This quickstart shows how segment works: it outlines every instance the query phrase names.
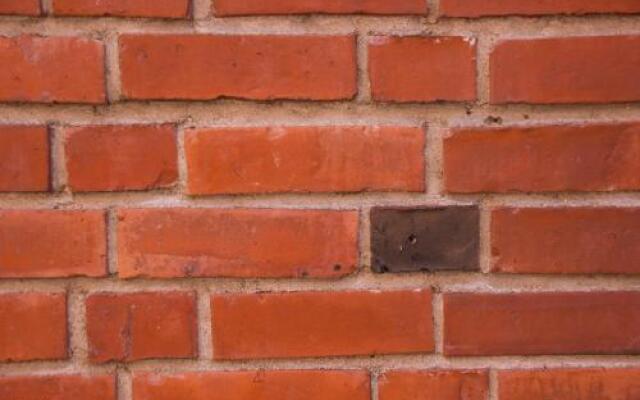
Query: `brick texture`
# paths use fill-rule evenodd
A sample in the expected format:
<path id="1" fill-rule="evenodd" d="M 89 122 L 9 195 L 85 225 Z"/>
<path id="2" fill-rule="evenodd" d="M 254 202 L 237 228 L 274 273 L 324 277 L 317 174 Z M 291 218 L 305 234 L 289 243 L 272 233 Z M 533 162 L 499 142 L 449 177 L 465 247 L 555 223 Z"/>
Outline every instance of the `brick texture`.
<path id="1" fill-rule="evenodd" d="M 89 344 L 89 356 L 92 362 L 122 361 L 130 361 L 157 358 L 193 358 L 197 351 L 196 316 L 195 297 L 193 293 L 168 292 L 146 292 L 144 293 L 102 293 L 90 296 L 87 300 L 87 333 Z"/>
<path id="2" fill-rule="evenodd" d="M 489 382 L 487 372 L 479 371 L 415 370 L 392 370 L 381 375 L 378 380 L 378 399 L 383 400 L 430 400 L 434 398 L 444 400 L 487 400 Z"/>
<path id="3" fill-rule="evenodd" d="M 344 0 L 340 1 L 328 0 L 308 0 L 304 1 L 292 0 L 215 0 L 213 4 L 215 14 L 219 16 L 264 15 L 309 14 L 315 13 L 338 14 L 383 14 L 392 15 L 397 14 L 414 15 L 424 15 L 427 11 L 427 3 L 422 0 L 396 0 L 392 2 L 384 0 Z"/>
<path id="4" fill-rule="evenodd" d="M 431 316 L 431 293 L 426 290 L 410 291 L 374 292 L 312 292 L 236 295 L 214 295 L 211 300 L 214 349 L 214 358 L 222 360 L 265 358 L 311 357 L 433 352 L 434 348 L 433 327 Z"/>
<path id="5" fill-rule="evenodd" d="M 0 4 L 0 15 L 26 15 L 35 16 L 40 14 L 41 12 L 40 4 L 39 0 L 3 0 Z"/>
<path id="6" fill-rule="evenodd" d="M 188 190 L 190 194 L 223 194 L 299 192 L 425 191 L 424 143 L 424 133 L 420 128 L 400 127 L 296 127 L 275 128 L 224 128 L 190 131 L 185 138 L 189 181 Z"/>
<path id="7" fill-rule="evenodd" d="M 0 126 L 0 192 L 27 192 L 48 191 L 50 186 L 49 159 L 49 141 L 47 128 L 43 126 Z"/>
<path id="8" fill-rule="evenodd" d="M 63 16 L 109 16 L 163 18 L 188 18 L 190 11 L 190 0 L 158 0 L 151 2 L 144 0 L 53 0 L 53 14 Z"/>
<path id="9" fill-rule="evenodd" d="M 640 4 L 635 0 L 592 0 L 587 2 L 580 0 L 441 0 L 440 5 L 441 14 L 450 17 L 470 17 L 520 15 L 527 16 L 562 14 L 575 14 L 579 15 L 601 13 L 640 13 Z"/>
<path id="10" fill-rule="evenodd" d="M 9 293 L 0 295 L 0 362 L 13 361 L 54 360 L 67 358 L 67 326 L 66 298 L 64 294 L 34 293 Z M 0 394 L 3 393 L 2 377 L 0 377 Z M 9 398 L 15 398 L 13 393 L 9 389 L 8 394 Z M 0 398 L 7 399 L 6 395 Z"/>
<path id="11" fill-rule="evenodd" d="M 104 375 L 49 375 L 47 376 L 0 376 L 0 397 L 4 400 L 39 400 L 43 399 L 52 400 L 116 400 L 116 382 L 114 376 Z"/>

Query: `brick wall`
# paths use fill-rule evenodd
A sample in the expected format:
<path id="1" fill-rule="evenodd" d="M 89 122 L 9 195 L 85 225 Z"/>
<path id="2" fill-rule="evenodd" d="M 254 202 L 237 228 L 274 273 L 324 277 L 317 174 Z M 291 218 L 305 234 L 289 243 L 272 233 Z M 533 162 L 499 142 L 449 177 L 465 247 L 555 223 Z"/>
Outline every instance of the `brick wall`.
<path id="1" fill-rule="evenodd" d="M 621 0 L 0 0 L 0 399 L 5 400 L 416 400 L 637 400 L 640 396 L 640 80 L 640 0 Z"/>

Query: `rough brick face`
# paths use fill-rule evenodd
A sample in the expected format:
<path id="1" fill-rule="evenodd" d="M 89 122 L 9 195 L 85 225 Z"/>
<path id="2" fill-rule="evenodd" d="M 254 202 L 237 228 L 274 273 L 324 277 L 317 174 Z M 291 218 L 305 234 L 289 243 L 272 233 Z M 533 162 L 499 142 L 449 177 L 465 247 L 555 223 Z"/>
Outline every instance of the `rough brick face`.
<path id="1" fill-rule="evenodd" d="M 3 0 L 0 4 L 0 15 L 28 15 L 35 16 L 40 14 L 41 12 L 39 0 Z"/>
<path id="2" fill-rule="evenodd" d="M 431 293 L 427 290 L 376 292 L 367 291 L 351 292 L 306 292 L 238 295 L 234 294 L 212 296 L 211 304 L 214 354 L 214 358 L 222 360 L 235 359 L 310 357 L 432 352 L 434 348 L 433 327 L 431 316 Z"/>
<path id="3" fill-rule="evenodd" d="M 135 125 L 133 126 L 94 126 L 70 128 L 65 130 L 65 141 L 68 181 L 71 190 L 80 192 L 87 191 L 106 191 L 154 189 L 172 186 L 177 180 L 177 155 L 175 126 L 169 125 L 147 126 Z"/>
<path id="4" fill-rule="evenodd" d="M 372 96 L 375 101 L 396 102 L 470 101 L 476 99 L 475 62 L 475 43 L 473 39 L 460 37 L 407 37 L 377 36 L 372 38 L 369 44 L 369 59 L 368 64 Z"/>
<path id="5" fill-rule="evenodd" d="M 590 191 L 616 191 L 640 189 L 640 132 L 640 124 L 636 123 L 585 125 L 558 125 L 529 127 L 519 126 L 500 128 L 466 128 L 454 130 L 454 134 L 444 140 L 444 166 L 446 191 L 453 193 L 468 193 L 491 192 L 500 193 L 517 192 Z"/>
<path id="6" fill-rule="evenodd" d="M 114 376 L 104 375 L 48 375 L 46 376 L 0 376 L 0 397 L 4 400 L 40 400 L 44 399 L 51 400 L 116 400 L 116 382 Z"/>
<path id="7" fill-rule="evenodd" d="M 334 277 L 350 273 L 357 267 L 357 213 L 348 211 L 319 211 L 223 209 L 133 209 L 120 211 L 118 215 L 118 243 L 119 275 L 125 278 L 141 276 L 154 277 L 224 276 L 231 277 Z"/>
<path id="8" fill-rule="evenodd" d="M 379 208 L 371 210 L 371 238 L 372 268 L 377 272 L 400 272 L 454 270 L 471 270 L 478 269 L 479 245 L 479 210 L 475 207 L 408 208 Z"/>
<path id="9" fill-rule="evenodd" d="M 103 103 L 105 99 L 104 64 L 104 48 L 100 41 L 76 37 L 40 37 L 24 35 L 15 37 L 0 37 L 0 65 L 3 65 L 3 72 L 0 76 L 0 102 L 39 103 Z"/>
<path id="10" fill-rule="evenodd" d="M 193 358 L 197 351 L 196 310 L 194 293 L 186 292 L 146 292 L 142 293 L 102 293 L 90 296 L 87 300 L 87 333 L 89 345 L 89 356 L 92 362 L 122 361 L 131 361 L 156 358 Z"/>
<path id="11" fill-rule="evenodd" d="M 49 141 L 47 128 L 43 126 L 0 126 L 0 192 L 14 192 L 49 191 Z"/>
<path id="12" fill-rule="evenodd" d="M 168 375 L 148 373 L 135 373 L 133 381 L 133 400 L 241 400 L 249 399 L 258 400 L 284 399 L 289 400 L 370 400 L 369 374 L 365 371 L 351 370 L 324 370 L 233 371 L 227 372 L 196 372 Z"/>
<path id="13" fill-rule="evenodd" d="M 567 355 L 578 354 L 640 354 L 640 344 L 636 339 L 640 333 L 640 294 L 635 292 L 585 292 L 581 293 L 525 293 L 491 294 L 465 293 L 444 295 L 444 353 L 451 356 L 532 355 L 559 354 Z"/>
<path id="14" fill-rule="evenodd" d="M 310 35 L 300 36 L 270 35 L 122 35 L 119 41 L 123 95 L 130 99 L 163 99 L 204 100 L 225 97 L 258 100 L 289 99 L 312 100 L 335 100 L 352 98 L 356 91 L 355 37 L 351 36 L 330 36 Z"/>
<path id="15" fill-rule="evenodd" d="M 398 127 L 281 127 L 277 128 L 221 128 L 189 131 L 185 138 L 189 181 L 188 188 L 189 194 L 228 194 L 251 193 L 304 192 L 417 191 L 425 191 L 424 134 L 420 128 Z"/>
<path id="16" fill-rule="evenodd" d="M 640 274 L 640 250 L 638 246 L 640 239 L 640 209 L 627 208 L 503 208 L 492 211 L 491 234 L 491 269 L 496 272 L 513 273 L 612 274 Z"/>
<path id="17" fill-rule="evenodd" d="M 8 293 L 0 295 L 0 362 L 13 361 L 54 360 L 62 359 L 67 357 L 66 299 L 64 294 L 34 293 Z M 7 396 L 3 396 L 3 382 L 0 376 L 0 398 L 7 400 Z M 8 391 L 9 398 L 17 398 L 12 396 L 12 392 Z"/>
<path id="18" fill-rule="evenodd" d="M 153 1 L 143 0 L 53 0 L 53 14 L 63 16 L 111 16 L 134 17 L 188 18 L 190 7 L 189 2 L 192 0 L 157 0 Z"/>
<path id="19" fill-rule="evenodd" d="M 440 0 L 440 11 L 442 15 L 452 17 L 472 17 L 518 15 L 528 16 L 558 14 L 580 14 L 603 13 L 640 13 L 640 3 L 636 0 L 591 0 L 587 1 L 579 0 Z"/>
<path id="20" fill-rule="evenodd" d="M 424 15 L 427 11 L 427 3 L 422 0 L 344 0 L 340 1 L 330 0 L 307 0 L 303 1 L 295 0 L 214 0 L 213 5 L 215 14 L 219 16 L 260 15 L 310 14 L 315 13 L 338 14 L 406 14 Z"/>
<path id="21" fill-rule="evenodd" d="M 495 104 L 506 103 L 557 104 L 576 103 L 604 103 L 640 101 L 640 80 L 631 78 L 635 76 L 640 68 L 640 36 L 603 36 L 601 37 L 571 37 L 513 40 L 507 40 L 498 44 L 491 54 L 490 67 L 490 80 L 491 102 Z"/>
<path id="22" fill-rule="evenodd" d="M 378 379 L 378 399 L 383 400 L 429 400 L 433 399 L 444 400 L 486 400 L 488 395 L 488 375 L 486 371 L 424 370 L 394 370 L 383 373 Z"/>
<path id="23" fill-rule="evenodd" d="M 14 210 L 0 210 L 0 278 L 44 278 L 82 276 L 100 277 L 106 275 L 106 237 L 105 216 L 102 211 Z"/>
<path id="24" fill-rule="evenodd" d="M 544 400 L 548 399 L 561 400 L 599 400 L 603 399 L 630 400 L 637 398 L 640 393 L 640 369 L 620 369 L 610 368 L 608 369 L 561 369 L 514 371 L 510 370 L 498 372 L 499 394 L 499 399 L 526 400 Z"/>

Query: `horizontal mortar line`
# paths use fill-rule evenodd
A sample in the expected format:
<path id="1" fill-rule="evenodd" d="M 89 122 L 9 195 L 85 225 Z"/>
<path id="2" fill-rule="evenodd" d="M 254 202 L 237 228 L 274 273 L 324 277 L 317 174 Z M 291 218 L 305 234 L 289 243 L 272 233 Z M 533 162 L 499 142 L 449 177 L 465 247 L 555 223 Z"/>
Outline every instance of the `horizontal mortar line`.
<path id="1" fill-rule="evenodd" d="M 428 289 L 435 288 L 444 293 L 464 292 L 469 293 L 519 293 L 578 292 L 640 291 L 640 275 L 605 275 L 601 274 L 567 275 L 527 275 L 469 272 L 460 271 L 456 272 L 381 274 L 371 273 L 367 265 L 366 270 L 347 277 L 334 279 L 311 279 L 305 280 L 298 278 L 289 279 L 257 278 L 213 278 L 137 279 L 128 280 L 115 277 L 95 278 L 38 278 L 34 279 L 16 278 L 0 278 L 0 293 L 44 291 L 63 292 L 71 285 L 78 291 L 89 294 L 99 292 L 112 292 L 127 293 L 143 291 L 200 291 L 213 294 L 228 293 L 288 292 L 305 291 L 387 291 Z"/>
<path id="2" fill-rule="evenodd" d="M 113 373 L 118 366 L 124 366 L 133 373 L 155 372 L 165 374 L 178 374 L 192 372 L 214 372 L 251 370 L 322 369 L 361 369 L 382 372 L 389 370 L 402 369 L 494 369 L 502 370 L 562 368 L 640 368 L 640 356 L 624 355 L 613 356 L 577 355 L 518 356 L 458 357 L 446 357 L 434 354 L 408 354 L 402 355 L 355 356 L 284 359 L 247 360 L 231 361 L 158 359 L 122 363 L 94 364 L 75 364 L 67 361 L 53 362 L 29 362 L 0 364 L 0 374 L 7 376 L 12 375 L 48 375 L 82 373 L 96 374 Z"/>

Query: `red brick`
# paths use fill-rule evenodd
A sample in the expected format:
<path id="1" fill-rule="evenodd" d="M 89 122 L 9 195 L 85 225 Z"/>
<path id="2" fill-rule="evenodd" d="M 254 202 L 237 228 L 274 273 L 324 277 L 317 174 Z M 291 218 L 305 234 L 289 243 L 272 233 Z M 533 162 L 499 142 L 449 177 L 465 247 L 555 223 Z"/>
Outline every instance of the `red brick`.
<path id="1" fill-rule="evenodd" d="M 591 0 L 587 1 L 581 0 L 441 0 L 440 7 L 441 15 L 451 17 L 472 17 L 513 15 L 532 16 L 538 15 L 561 14 L 628 13 L 640 13 L 640 3 L 636 0 Z"/>
<path id="2" fill-rule="evenodd" d="M 207 100 L 227 97 L 256 100 L 288 99 L 325 100 L 351 99 L 357 91 L 355 44 L 355 36 L 220 35 L 123 35 L 120 39 L 120 63 L 123 96 L 130 99 L 185 100 Z"/>
<path id="3" fill-rule="evenodd" d="M 190 194 L 226 194 L 249 193 L 302 192 L 425 191 L 424 133 L 420 128 L 402 127 L 280 127 L 276 128 L 220 128 L 196 130 L 187 133 L 185 140 L 189 179 L 188 190 Z"/>
<path id="4" fill-rule="evenodd" d="M 0 398 L 5 400 L 116 400 L 116 388 L 115 377 L 108 375 L 44 375 L 40 376 L 0 376 Z"/>
<path id="5" fill-rule="evenodd" d="M 133 380 L 133 400 L 272 400 L 276 399 L 291 400 L 370 400 L 369 374 L 365 371 L 351 370 L 268 370 L 264 371 L 195 372 L 176 374 L 136 373 Z"/>
<path id="6" fill-rule="evenodd" d="M 328 277 L 341 276 L 353 272 L 357 266 L 357 236 L 358 216 L 356 211 L 242 209 L 160 209 L 120 210 L 118 216 L 118 255 L 120 276 L 125 278 L 138 277 L 156 277 L 165 278 L 194 276 L 201 277 Z"/>
<path id="7" fill-rule="evenodd" d="M 53 0 L 53 14 L 63 16 L 108 16 L 131 17 L 145 17 L 172 18 L 176 19 L 189 17 L 190 11 L 190 7 L 189 0 L 157 0 L 153 1 L 145 0 Z"/>
<path id="8" fill-rule="evenodd" d="M 120 126 L 93 126 L 70 128 L 65 130 L 68 183 L 72 191 L 106 191 L 155 189 L 173 186 L 178 179 L 176 133 L 174 125 L 128 125 Z"/>
<path id="9" fill-rule="evenodd" d="M 0 76 L 0 102 L 75 103 L 105 103 L 104 65 L 104 47 L 100 41 L 76 37 L 41 37 L 24 35 L 15 37 L 0 37 L 0 63 L 3 67 L 3 72 Z"/>
<path id="10" fill-rule="evenodd" d="M 443 400 L 486 400 L 488 393 L 488 373 L 484 371 L 425 370 L 393 370 L 382 374 L 378 380 L 378 400 L 430 400 L 434 399 Z"/>
<path id="11" fill-rule="evenodd" d="M 0 14 L 7 15 L 22 15 L 37 16 L 41 14 L 40 4 L 39 0 L 3 0 L 0 3 Z"/>
<path id="12" fill-rule="evenodd" d="M 9 293 L 0 295 L 0 362 L 11 361 L 53 360 L 67 358 L 67 334 L 66 299 L 65 294 L 27 293 Z M 2 396 L 3 384 L 0 383 L 0 398 L 6 400 L 6 396 Z"/>
<path id="13" fill-rule="evenodd" d="M 386 292 L 370 291 L 348 292 L 301 292 L 258 294 L 237 294 L 215 295 L 211 298 L 214 358 L 221 360 L 366 355 L 433 352 L 434 347 L 431 295 L 429 290 Z"/>
<path id="14" fill-rule="evenodd" d="M 87 276 L 97 277 L 106 275 L 106 233 L 104 212 L 100 211 L 19 210 L 0 210 L 0 278 L 33 278 Z"/>
<path id="15" fill-rule="evenodd" d="M 636 340 L 640 333 L 640 292 L 578 292 L 574 293 L 517 293 L 495 294 L 467 293 L 444 295 L 444 354 L 451 356 L 547 355 L 602 354 L 640 354 L 640 342 Z"/>
<path id="16" fill-rule="evenodd" d="M 640 189 L 640 132 L 640 123 L 623 123 L 619 124 L 580 125 L 558 125 L 531 127 L 518 126 L 502 128 L 468 128 L 455 130 L 453 136 L 446 138 L 444 144 L 445 190 L 453 193 L 585 191 L 615 191 Z"/>
<path id="17" fill-rule="evenodd" d="M 263 15 L 315 14 L 375 14 L 392 15 L 396 14 L 403 15 L 427 15 L 427 3 L 423 0 L 343 0 L 339 1 L 329 0 L 307 0 L 303 1 L 297 0 L 214 0 L 213 5 L 215 16 Z"/>
<path id="18" fill-rule="evenodd" d="M 499 399 L 522 400 L 545 400 L 549 399 L 558 400 L 600 400 L 604 399 L 617 400 L 634 400 L 640 397 L 640 369 L 551 369 L 547 370 L 498 371 Z"/>
<path id="19" fill-rule="evenodd" d="M 373 99 L 378 101 L 393 102 L 471 101 L 476 99 L 476 68 L 475 43 L 474 39 L 459 37 L 401 37 L 379 36 L 373 38 L 369 45 L 369 72 Z"/>
<path id="20" fill-rule="evenodd" d="M 524 103 L 539 104 L 631 102 L 640 100 L 640 79 L 634 79 L 640 69 L 640 36 L 609 36 L 607 37 L 574 37 L 515 40 L 504 41 L 497 45 L 490 57 L 490 71 L 491 103 Z"/>
<path id="21" fill-rule="evenodd" d="M 496 272 L 511 273 L 617 274 L 640 274 L 640 209 L 627 208 L 505 208 L 493 210 L 491 226 L 491 248 L 492 254 L 491 269 Z"/>
<path id="22" fill-rule="evenodd" d="M 103 293 L 92 295 L 87 298 L 87 333 L 89 345 L 89 359 L 94 362 L 121 361 L 131 361 L 158 358 L 194 358 L 197 352 L 197 336 L 195 294 L 191 292 L 147 292 L 143 293 Z"/>
<path id="23" fill-rule="evenodd" d="M 0 191 L 13 192 L 48 191 L 50 183 L 49 178 L 49 140 L 46 126 L 0 126 Z"/>

